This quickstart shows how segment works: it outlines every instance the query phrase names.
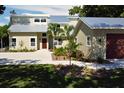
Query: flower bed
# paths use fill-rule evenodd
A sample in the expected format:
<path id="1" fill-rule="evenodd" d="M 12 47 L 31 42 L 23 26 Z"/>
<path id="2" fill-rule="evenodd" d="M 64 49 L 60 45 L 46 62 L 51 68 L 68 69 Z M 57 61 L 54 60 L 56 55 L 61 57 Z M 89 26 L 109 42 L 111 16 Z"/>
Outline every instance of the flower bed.
<path id="1" fill-rule="evenodd" d="M 66 53 L 67 55 L 65 48 L 61 47 L 62 48 L 57 48 L 53 49 L 52 58 L 54 60 L 67 60 L 68 59 Z"/>

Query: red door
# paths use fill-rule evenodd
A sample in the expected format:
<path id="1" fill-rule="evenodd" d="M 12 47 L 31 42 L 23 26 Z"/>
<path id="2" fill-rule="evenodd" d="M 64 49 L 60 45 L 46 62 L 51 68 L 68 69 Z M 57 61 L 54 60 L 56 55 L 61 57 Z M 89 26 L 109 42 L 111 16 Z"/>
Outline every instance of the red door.
<path id="1" fill-rule="evenodd" d="M 46 49 L 47 47 L 47 39 L 46 38 L 42 38 L 42 49 Z"/>
<path id="2" fill-rule="evenodd" d="M 106 58 L 109 59 L 120 59 L 124 58 L 124 34 L 107 34 L 107 39 L 106 37 L 107 42 L 106 49 Z"/>

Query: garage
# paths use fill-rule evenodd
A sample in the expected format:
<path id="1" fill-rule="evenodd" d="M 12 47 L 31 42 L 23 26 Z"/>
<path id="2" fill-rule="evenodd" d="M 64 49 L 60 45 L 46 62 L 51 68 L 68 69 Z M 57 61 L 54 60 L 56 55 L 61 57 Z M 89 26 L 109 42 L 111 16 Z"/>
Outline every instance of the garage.
<path id="1" fill-rule="evenodd" d="M 124 57 L 124 34 L 107 34 L 106 41 L 106 58 L 109 59 L 123 59 Z"/>

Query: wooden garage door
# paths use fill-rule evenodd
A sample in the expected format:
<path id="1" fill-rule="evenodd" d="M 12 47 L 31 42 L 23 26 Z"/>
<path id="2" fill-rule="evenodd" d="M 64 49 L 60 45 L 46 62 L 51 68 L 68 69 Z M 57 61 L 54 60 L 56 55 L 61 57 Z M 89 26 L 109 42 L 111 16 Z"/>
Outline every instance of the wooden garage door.
<path id="1" fill-rule="evenodd" d="M 124 58 L 124 34 L 107 34 L 107 39 L 106 37 L 107 42 L 106 49 L 106 58 L 109 59 L 120 59 Z"/>

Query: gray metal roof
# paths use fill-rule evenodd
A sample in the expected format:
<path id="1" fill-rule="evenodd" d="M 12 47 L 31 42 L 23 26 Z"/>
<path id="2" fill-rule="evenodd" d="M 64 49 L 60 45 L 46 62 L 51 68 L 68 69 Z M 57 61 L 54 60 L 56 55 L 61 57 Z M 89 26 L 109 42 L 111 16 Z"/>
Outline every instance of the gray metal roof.
<path id="1" fill-rule="evenodd" d="M 68 17 L 70 16 L 63 16 L 65 15 L 61 16 L 56 16 L 58 15 L 54 16 L 50 16 L 50 23 L 54 23 L 63 24 L 68 24 L 69 22 L 69 18 Z"/>
<path id="2" fill-rule="evenodd" d="M 124 29 L 124 18 L 109 18 L 103 17 L 105 18 L 97 17 L 80 17 L 81 20 L 88 26 L 92 29 Z"/>
<path id="3" fill-rule="evenodd" d="M 27 25 L 15 24 L 16 25 L 11 25 L 9 29 L 7 29 L 11 31 L 9 32 L 47 32 L 47 25 Z"/>

